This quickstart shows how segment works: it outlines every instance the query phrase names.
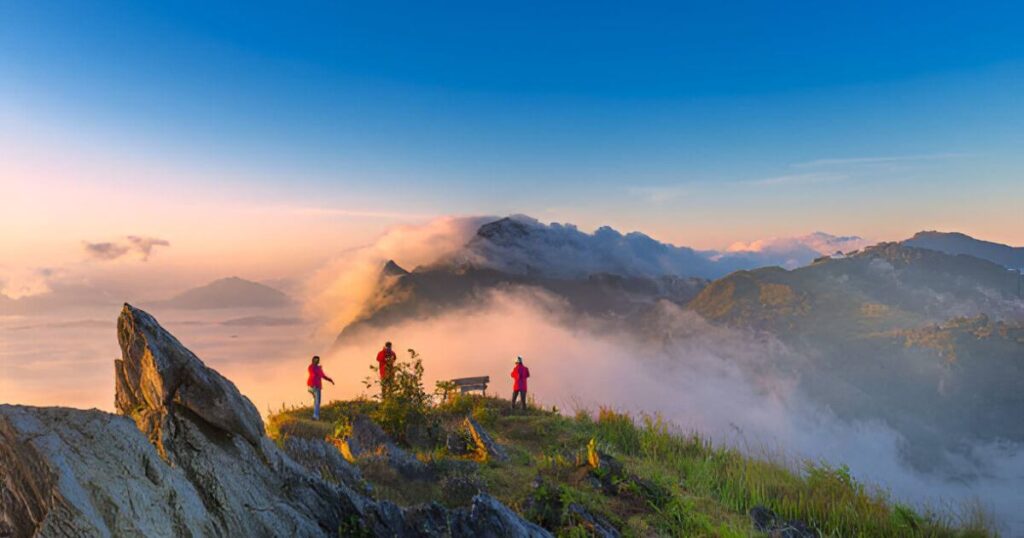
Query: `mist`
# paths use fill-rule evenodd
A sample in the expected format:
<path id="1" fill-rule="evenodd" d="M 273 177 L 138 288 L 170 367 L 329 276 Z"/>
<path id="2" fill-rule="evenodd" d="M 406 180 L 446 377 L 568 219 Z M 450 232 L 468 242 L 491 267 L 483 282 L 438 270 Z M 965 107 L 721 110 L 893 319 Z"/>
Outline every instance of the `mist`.
<path id="1" fill-rule="evenodd" d="M 431 319 L 404 323 L 364 335 L 336 350 L 324 361 L 328 372 L 343 372 L 335 390 L 342 395 L 364 394 L 363 384 L 376 350 L 386 340 L 392 340 L 401 358 L 408 358 L 407 349 L 414 349 L 423 357 L 428 390 L 437 380 L 484 375 L 492 377 L 488 392 L 506 398 L 511 396 L 510 371 L 518 354 L 531 369 L 530 396 L 539 405 L 570 414 L 580 409 L 594 411 L 603 406 L 639 414 L 661 414 L 683 433 L 692 431 L 751 455 L 785 463 L 797 468 L 805 460 L 848 466 L 854 478 L 918 508 L 957 513 L 979 505 L 1010 532 L 1024 531 L 1024 521 L 1017 510 L 1024 502 L 1024 456 L 1019 446 L 994 444 L 971 447 L 972 459 L 950 454 L 959 467 L 957 473 L 925 474 L 904 463 L 900 449 L 908 440 L 881 421 L 845 421 L 805 397 L 798 388 L 798 378 L 763 366 L 772 355 L 793 354 L 783 344 L 765 336 L 712 326 L 698 316 L 669 304 L 661 305 L 664 322 L 671 330 L 672 338 L 656 342 L 643 341 L 631 333 L 613 330 L 599 321 L 583 319 L 568 327 L 558 299 L 528 287 L 482 295 L 478 305 Z M 788 357 L 798 363 L 802 357 Z"/>
<path id="2" fill-rule="evenodd" d="M 770 335 L 712 325 L 698 315 L 667 302 L 658 305 L 657 326 L 641 332 L 619 321 L 580 317 L 558 297 L 537 288 L 521 287 L 481 293 L 471 306 L 426 319 L 415 319 L 384 328 L 366 328 L 325 357 L 324 367 L 339 383 L 325 393 L 329 399 L 365 394 L 364 383 L 376 352 L 385 341 L 392 341 L 402 358 L 413 348 L 423 357 L 428 391 L 438 379 L 490 375 L 489 393 L 507 398 L 511 397 L 511 370 L 516 356 L 522 356 L 531 369 L 530 394 L 538 404 L 570 414 L 578 409 L 594 411 L 603 405 L 635 414 L 661 414 L 683 433 L 692 431 L 754 456 L 783 462 L 797 468 L 806 460 L 849 466 L 854 478 L 915 507 L 956 514 L 980 507 L 1013 535 L 1024 532 L 1024 518 L 1017 509 L 1024 504 L 1024 453 L 1019 445 L 1008 443 L 974 444 L 943 455 L 948 464 L 925 471 L 911 465 L 903 454 L 912 441 L 881 419 L 844 419 L 800 390 L 801 371 L 812 362 Z M 318 337 L 333 337 L 375 299 L 384 262 L 393 258 L 408 270 L 456 255 L 484 219 L 444 218 L 419 227 L 409 226 L 394 230 L 374 245 L 348 252 L 318 272 L 309 283 L 306 312 L 318 324 Z M 655 340 L 640 334 L 660 334 Z"/>

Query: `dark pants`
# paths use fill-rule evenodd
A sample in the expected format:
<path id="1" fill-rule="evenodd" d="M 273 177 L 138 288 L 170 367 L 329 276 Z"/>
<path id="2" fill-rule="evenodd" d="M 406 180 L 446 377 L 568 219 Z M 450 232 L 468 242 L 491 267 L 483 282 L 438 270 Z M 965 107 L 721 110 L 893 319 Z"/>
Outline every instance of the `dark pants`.
<path id="1" fill-rule="evenodd" d="M 522 391 L 514 391 L 512 400 L 513 408 L 515 407 L 516 403 L 517 397 L 521 399 L 522 409 L 526 409 L 527 402 L 526 399 L 526 391 L 524 390 Z"/>

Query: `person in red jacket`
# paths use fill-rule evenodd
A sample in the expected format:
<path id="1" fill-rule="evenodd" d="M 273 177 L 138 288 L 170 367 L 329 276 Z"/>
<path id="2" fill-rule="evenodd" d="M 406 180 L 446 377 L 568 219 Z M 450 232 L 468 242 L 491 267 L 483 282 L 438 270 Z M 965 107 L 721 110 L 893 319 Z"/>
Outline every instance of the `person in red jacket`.
<path id="1" fill-rule="evenodd" d="M 312 395 L 314 399 L 314 407 L 313 420 L 319 420 L 319 415 L 321 402 L 322 380 L 327 379 L 333 386 L 334 382 L 333 379 L 326 375 L 320 365 L 320 356 L 313 356 L 310 364 L 308 367 L 308 375 L 307 384 L 308 390 Z"/>
<path id="2" fill-rule="evenodd" d="M 523 365 L 523 361 L 522 357 L 517 357 L 516 361 L 516 365 L 512 371 L 511 376 L 514 380 L 512 404 L 513 408 L 515 408 L 517 397 L 521 399 L 522 409 L 526 410 L 527 380 L 530 375 L 529 369 Z"/>
<path id="3" fill-rule="evenodd" d="M 384 348 L 379 351 L 376 359 L 378 363 L 382 392 L 382 396 L 386 396 L 390 390 L 394 367 L 394 363 L 396 356 L 392 349 L 392 344 L 390 341 L 385 343 Z"/>

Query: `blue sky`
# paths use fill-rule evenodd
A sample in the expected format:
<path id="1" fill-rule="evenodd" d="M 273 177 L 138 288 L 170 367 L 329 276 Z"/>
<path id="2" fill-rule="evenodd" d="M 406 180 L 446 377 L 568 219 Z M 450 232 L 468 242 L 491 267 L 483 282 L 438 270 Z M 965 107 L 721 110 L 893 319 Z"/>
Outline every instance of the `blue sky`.
<path id="1" fill-rule="evenodd" d="M 1024 38 L 1020 29 L 1024 6 L 1018 2 L 993 3 L 899 2 L 757 2 L 645 3 L 601 2 L 229 4 L 197 3 L 66 3 L 25 1 L 0 4 L 0 108 L 7 136 L 59 157 L 68 145 L 115 164 L 128 156 L 144 168 L 176 170 L 175 182 L 257 201 L 272 199 L 322 207 L 391 209 L 412 214 L 524 212 L 546 219 L 644 230 L 668 240 L 701 246 L 818 229 L 886 238 L 919 228 L 955 227 L 1003 240 L 1024 242 L 1024 228 L 1018 202 L 1024 195 Z M 103 168 L 111 175 L 128 174 L 113 164 Z"/>

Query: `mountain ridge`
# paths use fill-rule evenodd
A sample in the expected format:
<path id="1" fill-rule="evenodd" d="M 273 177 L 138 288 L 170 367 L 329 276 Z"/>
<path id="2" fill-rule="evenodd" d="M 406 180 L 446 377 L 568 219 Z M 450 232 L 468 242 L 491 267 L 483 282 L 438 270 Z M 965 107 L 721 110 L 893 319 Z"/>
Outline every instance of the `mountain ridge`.
<path id="1" fill-rule="evenodd" d="M 166 300 L 150 302 L 146 306 L 192 310 L 240 308 L 276 308 L 294 305 L 294 300 L 284 293 L 267 285 L 234 276 L 218 279 L 204 285 L 188 289 Z"/>

